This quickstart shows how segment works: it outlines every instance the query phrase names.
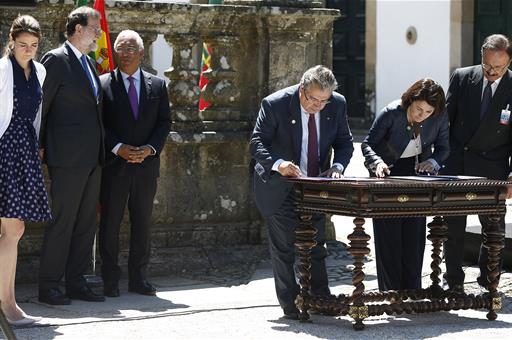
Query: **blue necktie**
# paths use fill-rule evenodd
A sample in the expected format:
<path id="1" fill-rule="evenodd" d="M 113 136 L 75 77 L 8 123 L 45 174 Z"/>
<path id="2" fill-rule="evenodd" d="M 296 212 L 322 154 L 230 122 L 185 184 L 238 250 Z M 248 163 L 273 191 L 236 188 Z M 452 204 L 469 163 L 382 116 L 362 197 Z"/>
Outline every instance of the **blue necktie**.
<path id="1" fill-rule="evenodd" d="M 80 59 L 85 72 L 90 82 L 93 93 L 95 96 L 96 98 L 97 96 L 94 80 L 93 80 L 89 70 L 85 54 L 83 54 Z"/>
<path id="2" fill-rule="evenodd" d="M 492 91 L 491 86 L 493 82 L 489 81 L 488 81 L 487 85 L 484 90 L 484 92 L 482 98 L 480 110 L 480 119 L 482 120 L 486 113 L 489 107 L 492 97 Z"/>

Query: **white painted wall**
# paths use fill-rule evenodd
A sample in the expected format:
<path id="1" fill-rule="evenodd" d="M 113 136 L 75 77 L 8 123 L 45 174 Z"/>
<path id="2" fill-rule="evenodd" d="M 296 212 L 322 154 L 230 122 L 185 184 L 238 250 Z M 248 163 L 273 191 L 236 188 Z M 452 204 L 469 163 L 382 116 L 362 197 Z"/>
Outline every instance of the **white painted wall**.
<path id="1" fill-rule="evenodd" d="M 156 39 L 151 46 L 151 51 L 152 67 L 157 71 L 157 75 L 164 78 L 168 83 L 169 79 L 163 74 L 172 66 L 172 47 L 166 41 L 163 34 L 159 34 Z"/>
<path id="2" fill-rule="evenodd" d="M 377 113 L 390 102 L 401 97 L 404 91 L 417 80 L 426 77 L 432 78 L 441 84 L 446 93 L 449 81 L 450 7 L 450 0 L 377 0 L 376 21 L 376 107 Z M 413 25 L 417 31 L 417 42 L 411 46 L 406 40 L 406 29 Z"/>

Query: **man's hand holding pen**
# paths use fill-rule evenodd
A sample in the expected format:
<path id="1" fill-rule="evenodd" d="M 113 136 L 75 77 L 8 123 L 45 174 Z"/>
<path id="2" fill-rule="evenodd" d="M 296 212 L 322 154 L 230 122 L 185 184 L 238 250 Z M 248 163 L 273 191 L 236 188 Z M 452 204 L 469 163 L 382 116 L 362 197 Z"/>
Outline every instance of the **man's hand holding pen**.
<path id="1" fill-rule="evenodd" d="M 279 164 L 278 169 L 279 173 L 283 176 L 288 177 L 301 177 L 301 172 L 299 167 L 292 162 L 288 161 L 284 161 Z"/>

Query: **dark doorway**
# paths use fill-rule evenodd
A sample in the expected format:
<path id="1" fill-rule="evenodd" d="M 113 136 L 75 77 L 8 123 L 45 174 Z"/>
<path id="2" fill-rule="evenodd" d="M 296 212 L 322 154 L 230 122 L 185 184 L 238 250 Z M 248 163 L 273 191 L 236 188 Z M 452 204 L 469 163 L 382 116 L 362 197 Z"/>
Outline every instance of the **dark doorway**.
<path id="1" fill-rule="evenodd" d="M 474 5 L 475 20 L 474 31 L 474 48 L 473 59 L 475 64 L 479 64 L 481 61 L 481 57 L 480 48 L 484 38 L 491 34 L 498 33 L 504 34 L 510 37 L 512 34 L 512 2 L 509 0 L 475 0 Z"/>
<path id="2" fill-rule="evenodd" d="M 333 71 L 337 79 L 339 86 L 338 91 L 347 98 L 349 123 L 352 128 L 366 128 L 372 123 L 367 121 L 365 98 L 365 0 L 327 0 L 326 7 L 340 10 L 342 17 L 334 22 L 333 43 Z"/>

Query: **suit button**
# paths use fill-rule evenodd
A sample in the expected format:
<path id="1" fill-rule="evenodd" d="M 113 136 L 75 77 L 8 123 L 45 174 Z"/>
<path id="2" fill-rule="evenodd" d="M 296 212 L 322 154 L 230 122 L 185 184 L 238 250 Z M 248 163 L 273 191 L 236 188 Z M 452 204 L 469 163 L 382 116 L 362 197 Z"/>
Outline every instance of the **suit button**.
<path id="1" fill-rule="evenodd" d="M 466 145 L 464 148 L 464 151 L 468 151 L 469 149 Z"/>
<path id="2" fill-rule="evenodd" d="M 486 152 L 482 152 L 482 155 L 486 155 Z"/>
<path id="3" fill-rule="evenodd" d="M 464 122 L 460 122 L 460 125 L 463 126 L 464 124 Z"/>

